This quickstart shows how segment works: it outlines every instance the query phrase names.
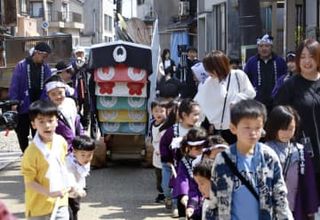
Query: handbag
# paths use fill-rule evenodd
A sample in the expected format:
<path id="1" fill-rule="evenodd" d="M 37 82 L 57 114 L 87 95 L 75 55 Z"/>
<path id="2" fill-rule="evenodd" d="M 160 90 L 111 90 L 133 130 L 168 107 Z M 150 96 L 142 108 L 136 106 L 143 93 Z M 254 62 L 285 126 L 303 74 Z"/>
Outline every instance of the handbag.
<path id="1" fill-rule="evenodd" d="M 223 150 L 222 155 L 225 160 L 226 164 L 230 169 L 234 175 L 238 177 L 240 180 L 248 189 L 256 199 L 259 203 L 259 196 L 258 194 L 252 185 L 238 170 L 236 166 L 231 160 L 226 153 Z"/>

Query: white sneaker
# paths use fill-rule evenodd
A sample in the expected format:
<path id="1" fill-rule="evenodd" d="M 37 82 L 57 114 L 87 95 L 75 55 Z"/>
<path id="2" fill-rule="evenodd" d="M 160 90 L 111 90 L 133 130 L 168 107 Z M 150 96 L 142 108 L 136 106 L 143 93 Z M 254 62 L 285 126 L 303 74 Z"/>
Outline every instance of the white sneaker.
<path id="1" fill-rule="evenodd" d="M 178 218 L 179 217 L 179 213 L 177 208 L 173 208 L 175 209 L 172 209 L 172 218 Z"/>

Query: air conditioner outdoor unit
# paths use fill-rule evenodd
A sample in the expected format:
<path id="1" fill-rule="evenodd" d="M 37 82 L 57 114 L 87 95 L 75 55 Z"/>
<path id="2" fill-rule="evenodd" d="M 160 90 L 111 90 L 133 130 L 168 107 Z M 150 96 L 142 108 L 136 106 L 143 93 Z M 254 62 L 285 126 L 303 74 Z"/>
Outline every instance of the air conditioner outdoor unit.
<path id="1" fill-rule="evenodd" d="M 180 1 L 179 6 L 179 16 L 188 16 L 189 14 L 190 8 L 189 1 Z"/>

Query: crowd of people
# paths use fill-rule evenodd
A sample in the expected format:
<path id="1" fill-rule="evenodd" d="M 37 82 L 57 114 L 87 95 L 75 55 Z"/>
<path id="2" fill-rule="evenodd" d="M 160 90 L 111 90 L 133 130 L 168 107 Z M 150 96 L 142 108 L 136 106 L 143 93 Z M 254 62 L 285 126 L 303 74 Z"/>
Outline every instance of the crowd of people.
<path id="1" fill-rule="evenodd" d="M 63 61 L 58 62 L 53 71 L 46 62 L 51 50 L 50 46 L 44 42 L 38 42 L 31 51 L 29 56 L 18 63 L 14 70 L 9 91 L 10 99 L 19 101 L 18 105 L 12 107 L 12 110 L 17 112 L 18 118 L 16 129 L 18 140 L 23 156 L 21 164 L 21 171 L 24 178 L 25 192 L 25 214 L 27 219 L 57 219 L 74 220 L 78 219 L 78 212 L 80 208 L 80 199 L 86 196 L 86 183 L 85 179 L 90 170 L 90 164 L 95 148 L 96 128 L 97 124 L 94 108 L 94 92 L 93 74 L 86 64 L 84 50 L 77 48 L 74 52 L 74 59 L 68 64 Z M 30 130 L 32 131 L 32 140 L 30 143 L 28 138 Z"/>
<path id="2" fill-rule="evenodd" d="M 317 114 L 320 110 L 320 43 L 313 39 L 305 39 L 295 51 L 288 52 L 285 59 L 272 52 L 273 38 L 267 34 L 257 39 L 257 54 L 249 58 L 243 69 L 232 67 L 230 60 L 223 52 L 215 50 L 208 53 L 203 59 L 188 67 L 184 77 L 178 74 L 179 69 L 170 58 L 170 51 L 166 50 L 162 65 L 166 66 L 164 76 L 169 75 L 179 86 L 180 91 L 162 96 L 160 91 L 151 106 L 153 120 L 150 127 L 150 133 L 154 149 L 153 164 L 156 168 L 156 179 L 158 194 L 155 201 L 164 204 L 166 208 L 172 212 L 172 217 L 192 219 L 313 219 L 319 208 L 320 178 L 319 164 L 320 158 L 320 118 Z M 196 92 L 185 97 L 181 88 L 188 85 L 186 78 L 194 80 L 197 86 Z M 158 90 L 163 90 L 166 85 L 159 80 Z"/>
<path id="3" fill-rule="evenodd" d="M 257 39 L 257 54 L 249 59 L 242 70 L 229 59 L 225 53 L 215 50 L 206 54 L 202 61 L 197 59 L 197 52 L 195 48 L 187 48 L 185 64 L 176 65 L 170 57 L 170 50 L 164 49 L 162 56 L 163 75 L 158 76 L 157 97 L 151 104 L 151 119 L 149 133 L 153 148 L 153 165 L 155 169 L 157 195 L 154 202 L 164 204 L 167 209 L 172 211 L 172 216 L 191 219 L 313 219 L 319 205 L 320 181 L 320 118 L 317 114 L 320 110 L 320 43 L 312 39 L 304 40 L 295 52 L 287 52 L 286 60 L 272 52 L 273 38 L 267 34 Z M 9 92 L 10 99 L 19 100 L 19 105 L 13 106 L 12 110 L 18 112 L 18 124 L 16 131 L 20 147 L 23 153 L 21 168 L 24 177 L 26 213 L 27 219 L 77 219 L 81 198 L 86 196 L 85 179 L 89 172 L 94 149 L 97 130 L 93 76 L 84 59 L 84 50 L 74 50 L 74 60 L 68 64 L 62 61 L 57 63 L 54 74 L 45 61 L 51 51 L 50 46 L 42 41 L 36 45 L 30 56 L 19 62 L 14 71 Z M 31 142 L 27 139 L 31 128 L 33 138 Z M 85 131 L 89 131 L 90 135 L 84 135 Z"/>

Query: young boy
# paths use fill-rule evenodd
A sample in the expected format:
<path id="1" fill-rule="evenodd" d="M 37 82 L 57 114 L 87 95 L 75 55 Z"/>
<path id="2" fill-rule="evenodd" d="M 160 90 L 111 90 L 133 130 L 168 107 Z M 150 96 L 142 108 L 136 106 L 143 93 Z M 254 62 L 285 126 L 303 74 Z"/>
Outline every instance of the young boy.
<path id="1" fill-rule="evenodd" d="M 160 102 L 159 100 L 156 100 L 151 103 L 151 110 L 153 118 L 153 122 L 151 124 L 151 136 L 151 142 L 154 150 L 153 153 L 153 158 L 152 163 L 155 168 L 156 180 L 156 184 L 158 192 L 158 196 L 156 197 L 155 202 L 158 203 L 164 202 L 165 197 L 161 186 L 162 178 L 162 168 L 160 152 L 159 146 L 160 140 L 165 131 L 166 130 L 160 131 L 159 130 L 160 128 L 164 123 L 166 119 L 166 109 L 165 105 Z"/>
<path id="2" fill-rule="evenodd" d="M 68 208 L 68 194 L 67 171 L 65 165 L 65 156 L 67 152 L 67 144 L 63 137 L 54 133 L 57 126 L 57 108 L 52 102 L 41 100 L 31 103 L 29 110 L 29 114 L 32 126 L 36 131 L 35 137 L 26 150 L 22 159 L 21 169 L 24 177 L 25 189 L 26 219 L 31 220 L 45 220 L 50 218 L 67 220 L 69 219 Z"/>
<path id="3" fill-rule="evenodd" d="M 82 136 L 77 136 L 73 139 L 72 143 L 73 147 L 73 152 L 68 155 L 66 161 L 67 168 L 69 172 L 69 180 L 71 188 L 69 195 L 69 212 L 71 220 L 78 220 L 78 212 L 80 209 L 80 199 L 86 196 L 85 188 L 86 184 L 85 178 L 89 175 L 90 167 L 90 163 L 93 157 L 93 153 L 95 148 L 94 140 L 89 137 L 85 135 L 80 135 Z"/>
<path id="4" fill-rule="evenodd" d="M 193 169 L 193 175 L 194 179 L 198 186 L 199 190 L 201 193 L 204 199 L 203 198 L 202 209 L 202 219 L 205 220 L 210 220 L 214 219 L 214 215 L 216 207 L 212 207 L 209 205 L 214 205 L 214 203 L 210 201 L 214 198 L 210 198 L 211 180 L 210 182 L 211 176 L 211 172 L 213 160 L 204 159 L 201 163 L 197 164 Z"/>
<path id="5" fill-rule="evenodd" d="M 212 168 L 212 187 L 213 195 L 217 200 L 217 213 L 216 219 L 237 219 L 241 220 L 276 219 L 293 219 L 292 214 L 289 209 L 287 198 L 287 189 L 282 174 L 281 166 L 278 157 L 272 149 L 262 143 L 258 142 L 266 119 L 266 109 L 264 105 L 254 100 L 242 100 L 233 106 L 231 110 L 231 121 L 230 128 L 231 132 L 237 136 L 237 142 L 228 149 L 217 155 Z"/>

